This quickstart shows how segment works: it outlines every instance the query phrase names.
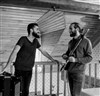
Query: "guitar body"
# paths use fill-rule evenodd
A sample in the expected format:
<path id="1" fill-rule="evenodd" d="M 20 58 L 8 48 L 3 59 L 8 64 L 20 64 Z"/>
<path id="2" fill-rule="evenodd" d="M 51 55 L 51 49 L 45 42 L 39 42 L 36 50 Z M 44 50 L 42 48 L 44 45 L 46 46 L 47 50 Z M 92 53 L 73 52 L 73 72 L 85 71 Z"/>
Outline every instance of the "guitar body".
<path id="1" fill-rule="evenodd" d="M 70 67 L 70 62 L 66 62 L 68 63 L 66 64 L 64 70 L 68 70 Z"/>

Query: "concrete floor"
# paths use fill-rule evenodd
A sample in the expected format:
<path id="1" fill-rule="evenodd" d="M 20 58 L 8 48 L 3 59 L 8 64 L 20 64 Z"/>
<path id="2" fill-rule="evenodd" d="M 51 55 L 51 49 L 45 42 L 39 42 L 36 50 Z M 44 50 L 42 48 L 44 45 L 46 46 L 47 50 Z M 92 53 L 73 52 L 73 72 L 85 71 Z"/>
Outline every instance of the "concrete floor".
<path id="1" fill-rule="evenodd" d="M 100 96 L 100 88 L 86 88 L 88 89 L 83 89 L 82 92 L 82 96 Z"/>

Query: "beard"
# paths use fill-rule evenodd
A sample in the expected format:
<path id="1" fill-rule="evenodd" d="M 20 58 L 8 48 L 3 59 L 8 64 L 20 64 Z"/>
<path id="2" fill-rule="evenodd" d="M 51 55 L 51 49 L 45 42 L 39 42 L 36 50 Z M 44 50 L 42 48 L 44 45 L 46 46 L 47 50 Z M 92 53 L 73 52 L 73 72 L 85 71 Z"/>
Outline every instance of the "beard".
<path id="1" fill-rule="evenodd" d="M 70 35 L 70 37 L 75 37 L 76 35 L 76 31 L 73 31 Z"/>
<path id="2" fill-rule="evenodd" d="M 71 32 L 70 37 L 75 37 L 76 35 L 76 33 L 72 33 Z"/>
<path id="3" fill-rule="evenodd" d="M 40 38 L 40 35 L 36 34 L 38 33 L 33 32 L 32 35 L 36 38 Z"/>

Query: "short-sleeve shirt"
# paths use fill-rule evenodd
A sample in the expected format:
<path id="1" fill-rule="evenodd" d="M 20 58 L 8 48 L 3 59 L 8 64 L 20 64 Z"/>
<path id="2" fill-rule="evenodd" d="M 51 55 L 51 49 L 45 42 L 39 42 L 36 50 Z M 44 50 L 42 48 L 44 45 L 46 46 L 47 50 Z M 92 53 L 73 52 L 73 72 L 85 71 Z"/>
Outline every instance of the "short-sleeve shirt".
<path id="1" fill-rule="evenodd" d="M 24 37 L 21 37 L 18 41 L 16 45 L 19 45 L 21 48 L 17 54 L 17 56 L 14 64 L 15 68 L 15 69 L 20 70 L 22 70 L 27 71 L 32 70 L 32 69 L 34 65 L 36 50 L 36 49 L 40 47 L 41 46 L 39 42 L 36 38 L 32 41 L 34 42 L 30 42 L 26 36 L 22 36 Z"/>

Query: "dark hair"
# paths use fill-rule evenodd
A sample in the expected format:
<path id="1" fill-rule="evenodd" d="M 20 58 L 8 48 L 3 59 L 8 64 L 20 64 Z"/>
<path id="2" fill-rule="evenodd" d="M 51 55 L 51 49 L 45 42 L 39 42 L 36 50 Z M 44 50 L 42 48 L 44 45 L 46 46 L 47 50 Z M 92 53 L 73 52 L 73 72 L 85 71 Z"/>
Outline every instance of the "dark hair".
<path id="1" fill-rule="evenodd" d="M 71 25 L 69 26 L 74 25 L 75 30 L 77 28 L 78 28 L 80 33 L 82 33 L 82 30 L 79 24 L 80 23 L 74 22 L 70 24 Z"/>
<path id="2" fill-rule="evenodd" d="M 34 28 L 34 27 L 39 25 L 36 23 L 30 23 L 27 27 L 27 31 L 29 36 L 30 34 L 30 29 Z"/>

